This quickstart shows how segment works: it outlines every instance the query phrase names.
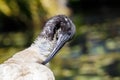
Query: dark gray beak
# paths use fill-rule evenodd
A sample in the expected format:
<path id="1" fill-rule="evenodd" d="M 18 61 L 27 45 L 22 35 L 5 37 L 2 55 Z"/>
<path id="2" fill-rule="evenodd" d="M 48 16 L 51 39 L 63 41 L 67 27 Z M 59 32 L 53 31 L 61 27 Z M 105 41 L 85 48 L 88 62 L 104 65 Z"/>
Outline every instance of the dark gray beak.
<path id="1" fill-rule="evenodd" d="M 53 50 L 46 60 L 41 63 L 44 64 L 44 65 L 50 61 L 56 54 L 64 45 L 70 38 L 70 36 L 64 34 L 64 35 L 61 34 L 58 40 L 57 41 L 57 42 Z"/>

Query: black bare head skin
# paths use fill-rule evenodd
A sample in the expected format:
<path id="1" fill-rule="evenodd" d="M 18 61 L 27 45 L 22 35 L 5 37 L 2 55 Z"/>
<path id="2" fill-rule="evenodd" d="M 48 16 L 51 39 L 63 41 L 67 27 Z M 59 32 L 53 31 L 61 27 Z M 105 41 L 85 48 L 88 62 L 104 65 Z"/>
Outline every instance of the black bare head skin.
<path id="1" fill-rule="evenodd" d="M 42 32 L 40 36 L 50 40 L 51 41 L 55 39 L 56 41 L 55 47 L 54 48 L 51 53 L 48 57 L 42 64 L 45 64 L 51 60 L 58 51 L 62 48 L 64 44 L 72 38 L 75 33 L 75 25 L 73 23 L 67 16 L 63 15 L 59 15 L 55 16 L 49 19 L 46 23 Z"/>
<path id="2" fill-rule="evenodd" d="M 55 16 L 49 19 L 46 23 L 40 36 L 44 37 L 50 40 L 54 40 L 52 39 L 56 36 L 54 35 L 57 34 L 56 37 L 57 39 L 59 37 L 59 33 L 60 34 L 64 35 L 65 34 L 71 37 L 72 38 L 75 32 L 75 27 L 71 20 L 66 16 L 64 15 L 59 15 Z"/>

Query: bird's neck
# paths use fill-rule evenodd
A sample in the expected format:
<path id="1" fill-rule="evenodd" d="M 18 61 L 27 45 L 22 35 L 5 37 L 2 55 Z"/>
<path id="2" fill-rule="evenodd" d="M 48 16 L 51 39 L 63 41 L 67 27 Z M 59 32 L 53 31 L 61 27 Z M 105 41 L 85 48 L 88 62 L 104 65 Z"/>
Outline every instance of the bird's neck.
<path id="1" fill-rule="evenodd" d="M 44 38 L 37 38 L 31 46 L 30 48 L 35 49 L 33 50 L 37 51 L 37 53 L 46 58 L 48 57 L 48 54 L 49 56 L 54 47 L 55 43 L 55 41 L 49 41 L 48 39 Z"/>

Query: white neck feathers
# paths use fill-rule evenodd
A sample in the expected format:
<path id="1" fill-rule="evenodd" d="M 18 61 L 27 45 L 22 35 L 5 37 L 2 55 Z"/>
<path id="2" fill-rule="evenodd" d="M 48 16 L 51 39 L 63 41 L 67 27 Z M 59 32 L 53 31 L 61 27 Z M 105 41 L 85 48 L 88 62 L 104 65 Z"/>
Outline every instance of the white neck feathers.
<path id="1" fill-rule="evenodd" d="M 39 38 L 41 37 L 37 38 L 31 46 L 32 48 L 36 49 L 36 50 L 39 54 L 45 56 L 43 57 L 47 57 L 49 54 L 50 56 L 50 54 L 54 47 L 55 43 L 55 41 L 49 41 L 49 40 L 45 38 Z"/>

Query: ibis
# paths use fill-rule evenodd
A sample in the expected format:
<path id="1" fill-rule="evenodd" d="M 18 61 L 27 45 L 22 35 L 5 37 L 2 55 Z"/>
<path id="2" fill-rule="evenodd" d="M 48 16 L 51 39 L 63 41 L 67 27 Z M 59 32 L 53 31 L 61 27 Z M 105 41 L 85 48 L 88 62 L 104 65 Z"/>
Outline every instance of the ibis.
<path id="1" fill-rule="evenodd" d="M 0 65 L 0 80 L 55 80 L 55 79 L 54 75 L 52 71 L 47 65 L 48 63 L 57 53 L 64 45 L 64 44 L 70 40 L 71 40 L 75 33 L 75 26 L 71 20 L 67 16 L 63 15 L 58 15 L 51 17 L 45 24 L 42 31 L 41 32 L 35 40 L 31 45 L 31 46 L 21 51 L 16 53 L 10 58 L 1 64 Z"/>

